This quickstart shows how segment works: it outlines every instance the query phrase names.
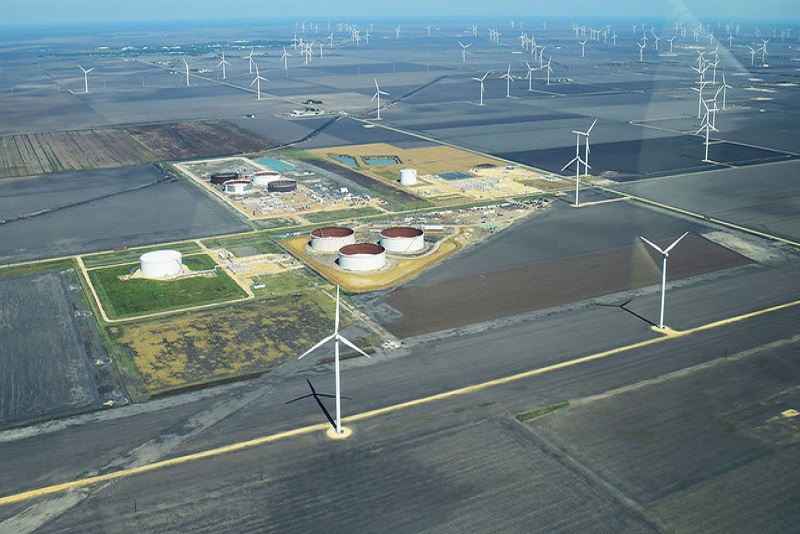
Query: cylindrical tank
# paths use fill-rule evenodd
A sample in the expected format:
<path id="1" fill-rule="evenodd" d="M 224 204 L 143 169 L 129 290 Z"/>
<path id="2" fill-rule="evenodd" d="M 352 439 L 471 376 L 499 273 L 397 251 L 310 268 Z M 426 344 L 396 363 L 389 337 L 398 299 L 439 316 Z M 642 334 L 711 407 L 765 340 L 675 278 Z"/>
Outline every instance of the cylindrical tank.
<path id="1" fill-rule="evenodd" d="M 282 177 L 280 173 L 275 171 L 257 171 L 252 176 L 252 181 L 254 186 L 261 188 L 268 187 L 270 183 L 281 179 Z"/>
<path id="2" fill-rule="evenodd" d="M 351 228 L 341 227 L 325 227 L 316 229 L 311 232 L 311 240 L 310 245 L 313 250 L 320 252 L 335 252 L 344 246 L 355 243 L 355 232 Z"/>
<path id="3" fill-rule="evenodd" d="M 404 254 L 417 253 L 424 249 L 424 231 L 419 229 L 408 227 L 391 227 L 383 230 L 380 234 L 380 245 L 383 246 L 388 253 L 395 253 Z"/>
<path id="4" fill-rule="evenodd" d="M 295 191 L 297 188 L 297 183 L 295 180 L 287 179 L 282 179 L 273 181 L 268 184 L 268 192 L 275 192 L 279 193 Z"/>
<path id="5" fill-rule="evenodd" d="M 236 172 L 223 172 L 211 174 L 210 179 L 210 183 L 217 185 L 221 185 L 228 181 L 238 179 L 240 175 Z"/>
<path id="6" fill-rule="evenodd" d="M 158 250 L 145 253 L 141 255 L 140 260 L 141 274 L 146 277 L 159 278 L 176 275 L 182 273 L 182 256 L 181 252 L 174 250 Z"/>
<path id="7" fill-rule="evenodd" d="M 417 183 L 417 173 L 416 169 L 407 168 L 400 170 L 400 185 L 413 185 Z"/>
<path id="8" fill-rule="evenodd" d="M 223 184 L 223 188 L 224 192 L 228 194 L 239 195 L 245 194 L 252 190 L 253 186 L 251 181 L 242 179 L 238 179 L 234 180 L 229 180 Z"/>
<path id="9" fill-rule="evenodd" d="M 384 267 L 385 263 L 385 250 L 382 246 L 371 243 L 357 243 L 344 246 L 338 250 L 338 263 L 341 268 L 348 271 L 371 271 L 378 270 Z"/>

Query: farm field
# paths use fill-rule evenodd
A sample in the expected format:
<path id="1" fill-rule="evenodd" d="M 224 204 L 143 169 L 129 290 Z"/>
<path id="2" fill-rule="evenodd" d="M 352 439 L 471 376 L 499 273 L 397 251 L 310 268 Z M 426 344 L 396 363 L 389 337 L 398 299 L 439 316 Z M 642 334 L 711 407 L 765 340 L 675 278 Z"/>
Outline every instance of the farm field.
<path id="1" fill-rule="evenodd" d="M 331 297 L 320 291 L 308 291 L 252 301 L 203 311 L 107 327 L 110 338 L 135 365 L 135 373 L 126 378 L 129 394 L 142 398 L 238 378 L 248 377 L 268 371 L 300 354 L 329 333 L 333 323 L 334 303 Z M 345 312 L 342 320 L 345 328 L 351 320 Z"/>
<path id="2" fill-rule="evenodd" d="M 127 132 L 143 145 L 154 152 L 159 160 L 174 160 L 217 156 L 261 151 L 271 148 L 278 143 L 272 140 L 245 130 L 225 120 L 203 120 L 197 121 L 147 125 L 128 128 Z"/>
<path id="3" fill-rule="evenodd" d="M 90 130 L 35 133 L 0 136 L 0 178 L 28 176 L 53 173 L 128 166 L 136 165 L 155 160 L 156 156 L 123 129 L 92 129 Z"/>
<path id="4" fill-rule="evenodd" d="M 100 408 L 101 400 L 93 378 L 94 370 L 80 336 L 69 294 L 73 287 L 68 287 L 58 270 L 0 278 L 0 428 L 34 420 L 57 417 Z"/>

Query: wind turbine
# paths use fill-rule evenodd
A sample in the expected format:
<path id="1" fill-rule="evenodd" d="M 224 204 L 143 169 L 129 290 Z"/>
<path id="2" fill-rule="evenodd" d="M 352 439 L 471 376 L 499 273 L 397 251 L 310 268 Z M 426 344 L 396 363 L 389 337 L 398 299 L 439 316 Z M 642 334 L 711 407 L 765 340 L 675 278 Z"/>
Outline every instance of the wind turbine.
<path id="1" fill-rule="evenodd" d="M 706 109 L 706 113 L 704 117 L 704 121 L 702 127 L 694 134 L 696 135 L 705 130 L 705 155 L 703 162 L 709 163 L 712 162 L 708 159 L 710 140 L 710 131 L 712 130 L 718 133 L 718 131 L 712 122 L 711 114 L 716 115 L 717 108 L 716 107 L 716 101 L 714 101 L 714 108 L 709 108 L 704 99 L 703 101 L 702 100 L 703 105 Z"/>
<path id="2" fill-rule="evenodd" d="M 288 70 L 288 59 L 286 59 L 292 55 L 287 52 L 285 47 L 283 47 L 283 53 L 280 59 L 283 61 L 284 65 L 284 70 Z"/>
<path id="3" fill-rule="evenodd" d="M 337 286 L 334 332 L 332 335 L 328 336 L 297 358 L 301 359 L 326 343 L 332 340 L 334 341 L 336 404 L 336 411 L 335 430 L 337 434 L 342 434 L 341 419 L 341 392 L 340 369 L 340 352 L 339 343 L 340 341 L 346 345 L 364 356 L 369 357 L 364 351 L 348 340 L 339 333 L 340 316 L 339 291 L 339 286 Z"/>
<path id="4" fill-rule="evenodd" d="M 255 63 L 253 59 L 254 50 L 252 47 L 248 55 L 244 56 L 244 59 L 247 59 L 249 62 L 249 74 L 252 74 L 252 70 Z"/>
<path id="5" fill-rule="evenodd" d="M 586 162 L 580 158 L 580 146 L 579 148 L 580 134 L 574 131 L 574 133 L 579 134 L 576 137 L 576 156 L 565 165 L 561 170 L 561 173 L 574 163 L 576 163 L 576 175 L 575 198 L 575 206 L 578 207 L 579 205 L 579 182 L 581 162 L 585 165 L 587 169 L 590 168 Z"/>
<path id="6" fill-rule="evenodd" d="M 589 167 L 588 163 L 590 151 L 589 139 L 590 133 L 594 127 L 597 122 L 597 119 L 595 119 L 588 129 L 584 132 L 573 130 L 573 134 L 574 133 L 579 136 L 584 136 L 586 141 L 585 144 L 585 153 L 584 160 L 585 170 L 584 174 L 588 175 L 588 171 Z"/>
<path id="7" fill-rule="evenodd" d="M 550 83 L 550 75 L 552 72 L 551 64 L 552 56 L 548 59 L 548 63 L 545 66 L 547 73 L 547 84 L 549 87 Z"/>
<path id="8" fill-rule="evenodd" d="M 528 91 L 531 92 L 532 90 L 532 74 L 534 70 L 537 70 L 535 68 L 530 66 L 529 62 L 525 61 L 528 70 L 526 78 L 527 78 L 529 82 L 529 86 Z"/>
<path id="9" fill-rule="evenodd" d="M 513 78 L 511 74 L 511 66 L 509 63 L 507 73 L 503 74 L 500 79 L 506 79 L 507 81 L 507 92 L 506 97 L 510 97 L 510 85 L 513 80 Z"/>
<path id="10" fill-rule="evenodd" d="M 643 61 L 643 51 L 646 46 L 646 41 L 645 43 L 637 42 L 638 48 L 639 46 L 640 56 L 640 63 L 644 62 Z"/>
<path id="11" fill-rule="evenodd" d="M 674 41 L 677 36 L 674 36 L 669 39 L 666 40 L 670 43 L 670 47 L 669 52 L 671 54 L 673 54 L 673 47 Z"/>
<path id="12" fill-rule="evenodd" d="M 661 269 L 661 284 L 660 288 L 661 292 L 660 313 L 658 329 L 664 329 L 664 312 L 665 294 L 666 274 L 667 260 L 669 253 L 689 232 L 687 231 L 677 239 L 673 243 L 663 250 L 652 242 L 641 236 L 640 237 L 643 241 L 662 254 Z"/>
<path id="13" fill-rule="evenodd" d="M 221 61 L 217 64 L 217 68 L 218 67 L 222 66 L 222 70 L 223 74 L 222 78 L 226 80 L 226 65 L 230 67 L 230 63 L 225 60 L 224 51 L 222 53 L 222 57 Z"/>
<path id="14" fill-rule="evenodd" d="M 725 73 L 723 71 L 722 76 L 722 83 L 721 88 L 723 99 L 722 106 L 722 110 L 726 110 L 726 92 L 727 88 L 731 88 L 733 87 L 726 83 Z"/>
<path id="15" fill-rule="evenodd" d="M 480 101 L 479 105 L 482 106 L 484 105 L 483 101 L 484 89 L 484 82 L 487 77 L 489 74 L 489 72 L 486 72 L 483 77 L 479 78 L 472 78 L 472 80 L 478 81 L 480 84 Z"/>
<path id="16" fill-rule="evenodd" d="M 377 98 L 377 120 L 381 120 L 380 113 L 380 108 L 381 110 L 380 101 L 380 95 L 388 96 L 389 94 L 380 90 L 377 80 L 375 79 L 376 92 L 372 97 L 371 101 L 375 101 Z"/>
<path id="17" fill-rule="evenodd" d="M 585 57 L 585 46 L 587 42 L 587 40 L 583 40 L 585 41 L 579 41 L 579 43 L 581 46 L 581 56 L 582 58 Z"/>
<path id="18" fill-rule="evenodd" d="M 185 65 L 185 70 L 186 86 L 188 86 L 190 85 L 189 76 L 189 66 L 186 60 L 184 58 L 183 61 Z"/>
<path id="19" fill-rule="evenodd" d="M 471 45 L 471 43 L 465 45 L 459 41 L 457 41 L 458 43 L 462 48 L 462 63 L 466 63 L 466 51 Z"/>
<path id="20" fill-rule="evenodd" d="M 256 77 L 250 84 L 251 88 L 254 83 L 255 83 L 257 87 L 257 100 L 261 100 L 261 96 L 260 83 L 262 80 L 266 82 L 270 80 L 265 78 L 260 75 L 259 70 L 257 64 L 255 65 L 256 71 Z"/>
<path id="21" fill-rule="evenodd" d="M 94 70 L 95 66 L 88 69 L 84 69 L 82 66 L 78 65 L 79 69 L 80 68 L 84 75 L 85 89 L 84 93 L 89 93 L 88 82 L 88 73 Z"/>

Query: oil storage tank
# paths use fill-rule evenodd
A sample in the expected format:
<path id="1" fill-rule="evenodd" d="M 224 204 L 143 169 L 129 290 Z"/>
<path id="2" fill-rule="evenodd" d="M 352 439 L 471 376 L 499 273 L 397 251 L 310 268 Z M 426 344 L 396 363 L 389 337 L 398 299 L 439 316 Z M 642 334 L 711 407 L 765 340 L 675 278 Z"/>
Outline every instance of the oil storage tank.
<path id="1" fill-rule="evenodd" d="M 295 191 L 297 188 L 297 181 L 290 179 L 283 178 L 285 179 L 274 180 L 268 184 L 268 192 L 277 193 L 283 193 Z"/>
<path id="2" fill-rule="evenodd" d="M 383 230 L 380 234 L 380 245 L 383 246 L 387 253 L 393 254 L 407 254 L 418 253 L 424 249 L 424 231 L 420 229 L 409 227 L 391 227 Z"/>
<path id="3" fill-rule="evenodd" d="M 239 178 L 239 174 L 236 172 L 221 172 L 217 173 L 211 174 L 210 178 L 210 182 L 215 185 L 221 185 L 230 180 L 235 180 Z"/>
<path id="4" fill-rule="evenodd" d="M 312 231 L 310 245 L 313 250 L 319 252 L 335 252 L 344 246 L 355 243 L 355 233 L 353 229 L 345 227 L 321 227 Z"/>
<path id="5" fill-rule="evenodd" d="M 257 171 L 252 176 L 252 182 L 255 187 L 264 188 L 268 187 L 270 183 L 281 180 L 282 176 L 279 172 L 273 171 Z"/>
<path id="6" fill-rule="evenodd" d="M 163 278 L 180 274 L 183 270 L 182 265 L 182 253 L 175 250 L 157 250 L 142 254 L 140 258 L 140 266 L 142 276 L 150 278 Z"/>
<path id="7" fill-rule="evenodd" d="M 378 270 L 384 267 L 386 261 L 385 256 L 385 249 L 380 245 L 372 243 L 357 243 L 344 246 L 338 250 L 338 263 L 341 268 L 348 271 L 371 271 Z"/>
<path id="8" fill-rule="evenodd" d="M 416 169 L 407 168 L 400 170 L 400 181 L 399 179 L 401 185 L 413 185 L 417 183 L 417 173 Z"/>

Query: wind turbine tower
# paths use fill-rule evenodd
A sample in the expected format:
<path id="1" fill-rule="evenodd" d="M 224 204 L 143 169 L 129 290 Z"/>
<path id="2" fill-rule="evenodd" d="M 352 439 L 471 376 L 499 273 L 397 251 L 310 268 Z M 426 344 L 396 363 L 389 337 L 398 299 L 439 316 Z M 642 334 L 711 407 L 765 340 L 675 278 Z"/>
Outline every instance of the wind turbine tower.
<path id="1" fill-rule="evenodd" d="M 640 237 L 643 241 L 662 254 L 661 269 L 661 283 L 660 290 L 661 294 L 659 322 L 658 326 L 659 330 L 664 328 L 664 318 L 665 296 L 666 273 L 667 261 L 670 252 L 689 232 L 687 231 L 677 239 L 673 243 L 663 250 L 652 242 L 641 236 Z"/>
<path id="2" fill-rule="evenodd" d="M 472 78 L 472 80 L 477 81 L 480 83 L 480 100 L 479 105 L 482 106 L 484 105 L 483 99 L 484 91 L 484 82 L 487 77 L 489 74 L 489 72 L 486 72 L 483 77 L 479 78 Z"/>
<path id="3" fill-rule="evenodd" d="M 339 287 L 337 286 L 334 332 L 333 334 L 325 338 L 297 358 L 301 359 L 326 343 L 332 340 L 334 341 L 335 383 L 336 410 L 335 429 L 336 434 L 343 434 L 341 423 L 341 391 L 340 368 L 340 350 L 339 345 L 340 341 L 346 345 L 364 356 L 369 357 L 364 351 L 348 340 L 339 333 L 340 316 Z"/>
<path id="4" fill-rule="evenodd" d="M 189 75 L 189 66 L 186 60 L 184 58 L 183 61 L 185 65 L 185 78 L 187 88 L 190 84 Z"/>
<path id="5" fill-rule="evenodd" d="M 89 93 L 88 82 L 88 73 L 94 70 L 95 66 L 88 69 L 84 69 L 82 66 L 78 65 L 78 66 L 83 73 L 84 75 L 85 89 L 84 93 Z"/>
<path id="6" fill-rule="evenodd" d="M 217 67 L 222 67 L 222 74 L 223 72 L 222 78 L 226 80 L 226 65 L 230 67 L 230 63 L 225 60 L 224 51 L 222 53 L 222 57 L 221 61 L 217 64 Z"/>
<path id="7" fill-rule="evenodd" d="M 375 101 L 377 98 L 377 120 L 381 120 L 380 112 L 381 108 L 380 103 L 380 96 L 383 95 L 388 96 L 389 94 L 380 90 L 377 80 L 375 80 L 376 91 L 371 100 L 371 101 Z"/>
<path id="8" fill-rule="evenodd" d="M 466 63 L 466 54 L 467 48 L 471 47 L 471 43 L 465 45 L 459 41 L 457 41 L 458 43 L 462 48 L 462 63 Z"/>
<path id="9" fill-rule="evenodd" d="M 255 83 L 257 87 L 257 100 L 261 100 L 261 91 L 260 87 L 262 79 L 264 82 L 270 81 L 260 75 L 259 70 L 257 64 L 255 65 L 256 71 L 256 77 L 250 84 L 251 88 L 254 83 Z"/>
<path id="10" fill-rule="evenodd" d="M 580 133 L 573 131 L 577 134 L 576 139 L 576 156 L 565 165 L 561 170 L 561 173 L 574 163 L 576 164 L 576 175 L 575 198 L 575 202 L 574 206 L 577 207 L 579 206 L 579 183 L 581 163 L 582 163 L 588 168 L 590 168 L 586 162 L 580 158 Z"/>
<path id="11" fill-rule="evenodd" d="M 511 66 L 509 63 L 507 73 L 503 74 L 500 79 L 506 79 L 507 81 L 507 91 L 506 98 L 510 97 L 510 85 L 513 80 L 513 78 L 511 74 Z"/>

